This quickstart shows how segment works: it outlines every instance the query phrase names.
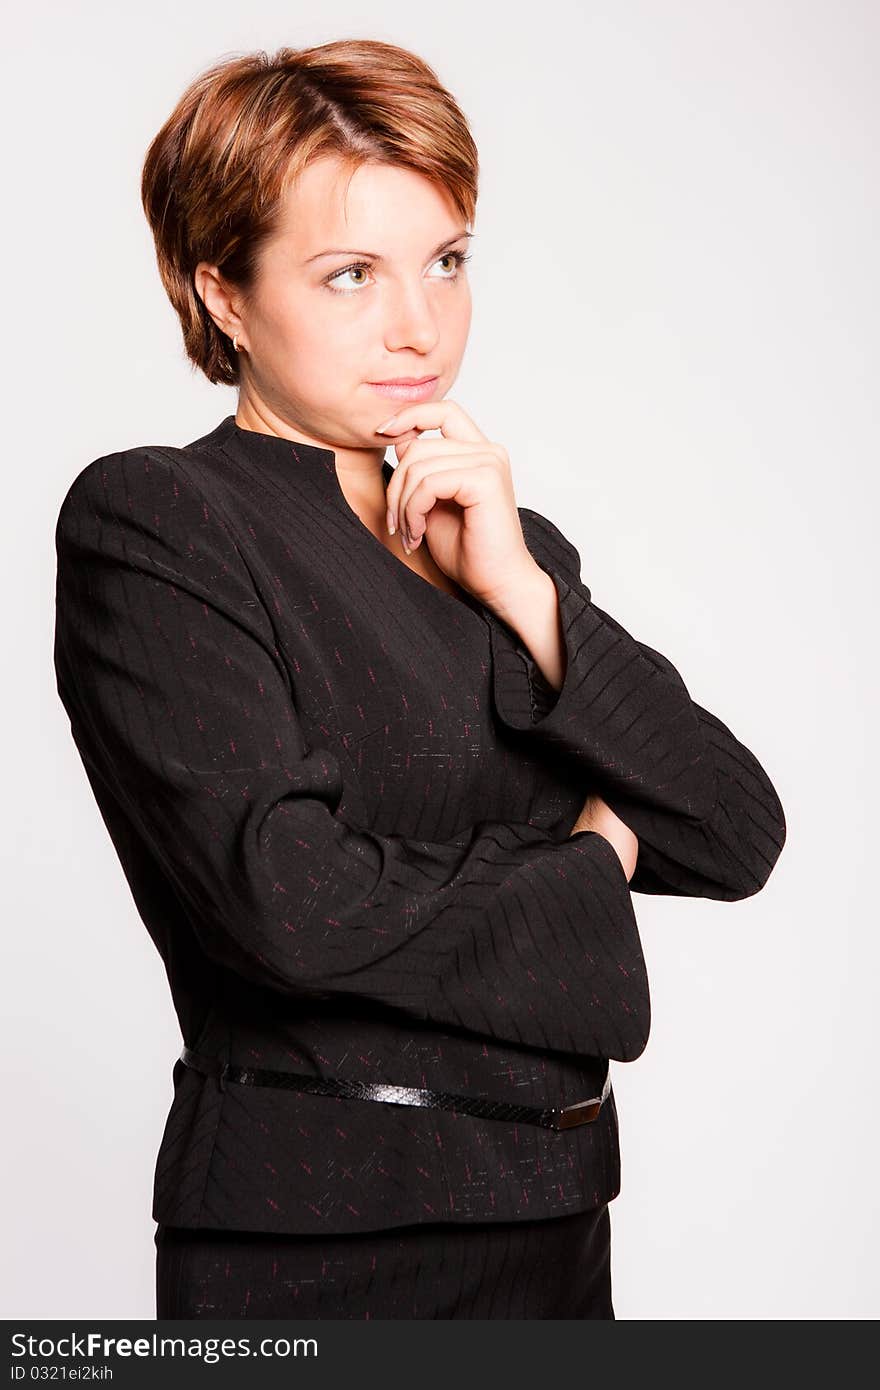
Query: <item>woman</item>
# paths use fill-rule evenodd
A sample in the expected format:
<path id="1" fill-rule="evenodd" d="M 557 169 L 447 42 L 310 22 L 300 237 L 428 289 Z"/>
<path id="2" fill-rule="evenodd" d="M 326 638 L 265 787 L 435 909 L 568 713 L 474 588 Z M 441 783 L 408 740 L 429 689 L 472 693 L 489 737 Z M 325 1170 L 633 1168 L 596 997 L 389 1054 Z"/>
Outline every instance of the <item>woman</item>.
<path id="1" fill-rule="evenodd" d="M 762 766 L 719 719 L 692 701 L 675 667 L 592 602 L 575 547 L 548 518 L 516 505 L 509 458 L 448 395 L 464 352 L 472 312 L 465 265 L 476 201 L 477 155 L 461 111 L 421 59 L 385 43 L 346 42 L 225 61 L 195 81 L 151 145 L 143 170 L 143 196 L 164 285 L 180 318 L 187 354 L 211 381 L 238 386 L 237 412 L 185 447 L 138 446 L 94 460 L 75 478 L 58 514 L 56 672 L 75 741 L 141 915 L 165 963 L 184 1041 L 154 1180 L 158 1317 L 612 1318 L 609 1204 L 621 1186 L 611 1062 L 638 1058 L 649 1038 L 649 990 L 631 891 L 740 900 L 764 886 L 785 840 L 783 808 Z"/>

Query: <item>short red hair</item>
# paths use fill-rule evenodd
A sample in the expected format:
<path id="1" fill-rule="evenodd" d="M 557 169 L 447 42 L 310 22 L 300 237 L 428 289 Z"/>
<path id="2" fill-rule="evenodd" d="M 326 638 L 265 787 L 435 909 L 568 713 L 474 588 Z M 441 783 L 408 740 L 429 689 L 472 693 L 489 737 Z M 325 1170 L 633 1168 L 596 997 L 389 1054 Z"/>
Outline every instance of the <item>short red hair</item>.
<path id="1" fill-rule="evenodd" d="M 271 58 L 264 50 L 213 64 L 188 87 L 148 148 L 142 171 L 141 198 L 155 242 L 160 277 L 181 324 L 186 355 L 214 383 L 233 385 L 239 381 L 237 356 L 228 337 L 217 328 L 195 288 L 194 271 L 200 260 L 215 264 L 231 286 L 246 298 L 254 286 L 261 247 L 276 231 L 288 185 L 313 159 L 334 154 L 355 167 L 369 161 L 392 164 L 416 171 L 443 188 L 467 224 L 474 224 L 479 170 L 477 150 L 464 115 L 427 63 L 409 51 L 377 40 L 341 40 L 306 49 L 281 48 Z"/>

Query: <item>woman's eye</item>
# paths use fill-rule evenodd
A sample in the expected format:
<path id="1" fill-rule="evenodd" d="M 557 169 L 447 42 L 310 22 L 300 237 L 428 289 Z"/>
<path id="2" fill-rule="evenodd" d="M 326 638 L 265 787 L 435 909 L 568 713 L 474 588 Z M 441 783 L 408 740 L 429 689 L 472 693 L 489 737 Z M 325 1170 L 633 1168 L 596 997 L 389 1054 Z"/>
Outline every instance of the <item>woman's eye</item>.
<path id="1" fill-rule="evenodd" d="M 443 261 L 452 262 L 454 269 L 454 274 L 441 276 L 440 278 L 449 279 L 455 279 L 462 263 L 469 258 L 465 253 L 456 251 L 443 254 L 435 264 L 438 264 Z"/>
<path id="2" fill-rule="evenodd" d="M 336 285 L 346 277 L 362 276 L 370 271 L 370 266 L 364 263 L 357 263 L 333 273 L 323 281 L 334 293 L 349 294 L 356 293 L 367 282 L 363 279 L 353 281 L 353 288 L 338 289 Z M 452 281 L 457 280 L 460 267 L 470 258 L 470 253 L 459 251 L 452 251 L 441 256 L 434 264 L 439 264 L 443 262 L 451 262 L 453 266 L 453 274 L 444 274 L 438 277 L 431 277 Z"/>
<path id="3" fill-rule="evenodd" d="M 350 276 L 362 274 L 368 270 L 368 267 L 364 265 L 354 265 L 336 272 L 327 279 L 325 283 L 332 286 L 344 276 Z M 355 282 L 355 288 L 365 282 Z M 350 290 L 337 291 L 345 293 L 350 293 Z"/>

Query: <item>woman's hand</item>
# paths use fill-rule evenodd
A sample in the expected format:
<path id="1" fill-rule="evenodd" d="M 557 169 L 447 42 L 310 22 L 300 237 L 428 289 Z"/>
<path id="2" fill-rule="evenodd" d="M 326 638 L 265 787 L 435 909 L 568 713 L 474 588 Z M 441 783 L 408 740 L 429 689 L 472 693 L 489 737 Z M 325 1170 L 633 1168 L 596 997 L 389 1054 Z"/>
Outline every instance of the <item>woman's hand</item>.
<path id="1" fill-rule="evenodd" d="M 391 535 L 398 529 L 413 550 L 425 536 L 432 558 L 449 577 L 490 608 L 501 594 L 527 585 L 542 571 L 526 547 L 517 509 L 507 451 L 502 445 L 489 441 L 459 405 L 447 399 L 403 405 L 390 422 L 389 436 L 401 435 L 394 443 L 399 462 L 386 490 Z M 440 429 L 443 438 L 419 439 L 418 433 L 427 429 Z"/>
<path id="2" fill-rule="evenodd" d="M 585 830 L 597 832 L 609 840 L 618 855 L 628 883 L 636 869 L 639 846 L 638 838 L 634 833 L 598 795 L 592 794 L 587 798 L 570 835 Z"/>

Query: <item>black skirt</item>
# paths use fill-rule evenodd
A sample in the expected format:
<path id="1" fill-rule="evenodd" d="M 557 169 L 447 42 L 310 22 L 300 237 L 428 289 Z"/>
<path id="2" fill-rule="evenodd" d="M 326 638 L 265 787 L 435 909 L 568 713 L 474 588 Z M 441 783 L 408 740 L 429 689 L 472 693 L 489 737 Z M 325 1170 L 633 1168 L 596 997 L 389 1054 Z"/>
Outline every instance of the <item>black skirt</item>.
<path id="1" fill-rule="evenodd" d="M 568 1216 L 530 1221 L 420 1224 L 352 1235 L 283 1235 L 158 1225 L 155 1235 L 157 1318 L 432 1319 L 615 1319 L 611 1295 L 609 1207 L 604 1205 Z"/>

